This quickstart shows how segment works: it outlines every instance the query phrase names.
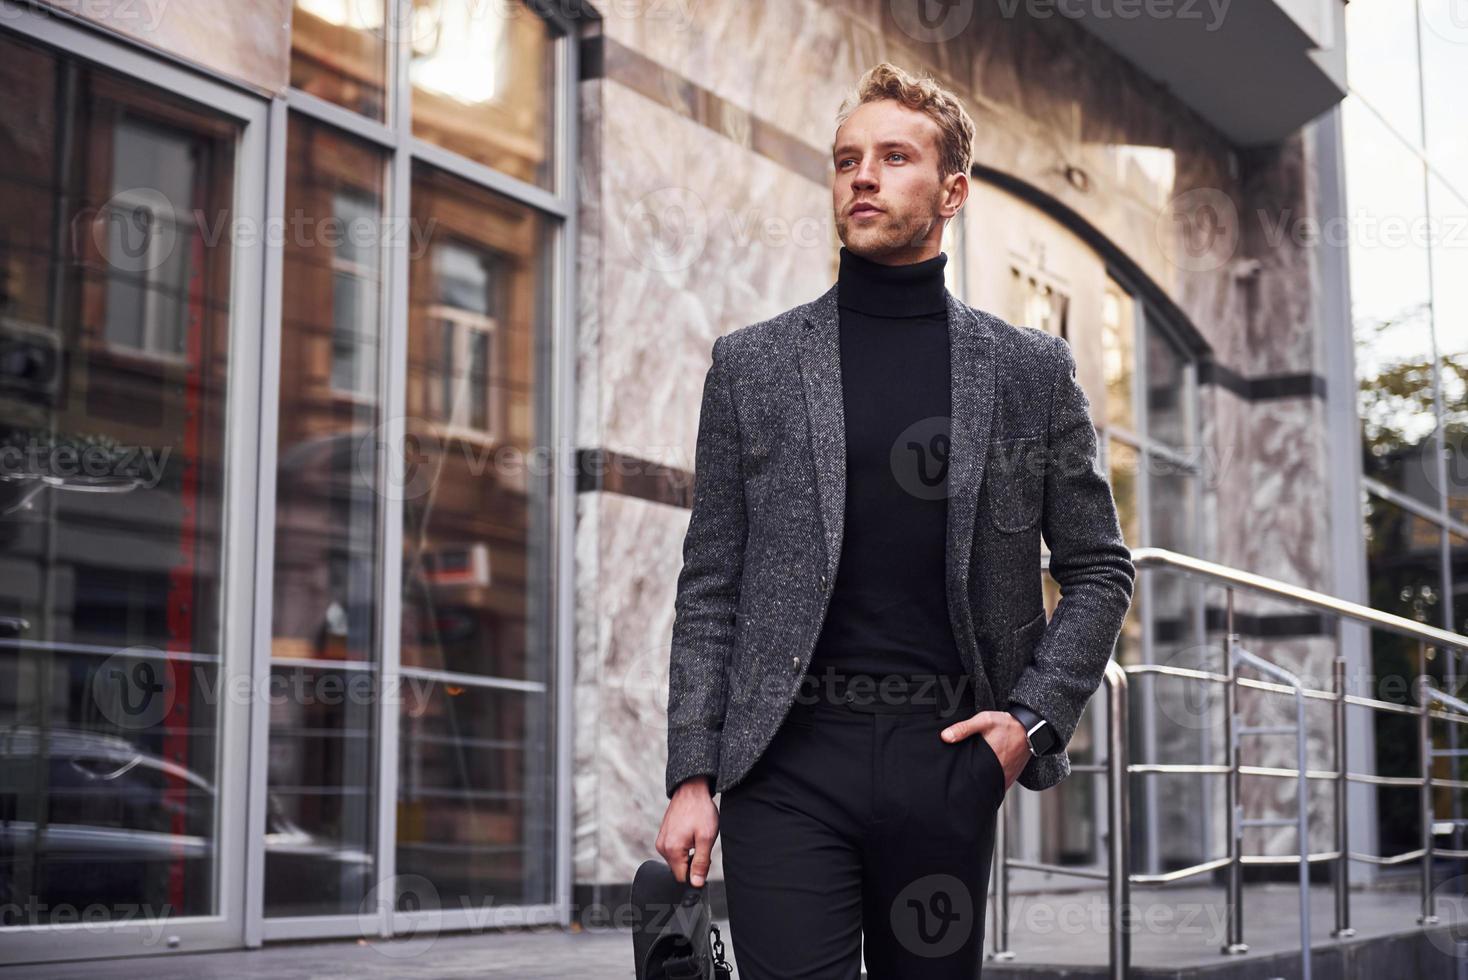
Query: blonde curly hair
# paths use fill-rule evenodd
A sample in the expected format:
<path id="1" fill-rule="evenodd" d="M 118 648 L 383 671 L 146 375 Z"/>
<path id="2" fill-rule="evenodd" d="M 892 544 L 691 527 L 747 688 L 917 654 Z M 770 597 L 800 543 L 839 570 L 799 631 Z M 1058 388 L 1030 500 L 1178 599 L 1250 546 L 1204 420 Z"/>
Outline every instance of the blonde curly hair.
<path id="1" fill-rule="evenodd" d="M 940 130 L 938 171 L 940 180 L 956 172 L 968 174 L 972 159 L 972 146 L 975 134 L 974 123 L 958 98 L 929 75 L 918 77 L 889 62 L 882 62 L 868 69 L 859 80 L 853 94 L 844 101 L 836 117 L 837 130 L 861 104 L 892 98 L 909 108 L 923 112 L 936 122 Z"/>

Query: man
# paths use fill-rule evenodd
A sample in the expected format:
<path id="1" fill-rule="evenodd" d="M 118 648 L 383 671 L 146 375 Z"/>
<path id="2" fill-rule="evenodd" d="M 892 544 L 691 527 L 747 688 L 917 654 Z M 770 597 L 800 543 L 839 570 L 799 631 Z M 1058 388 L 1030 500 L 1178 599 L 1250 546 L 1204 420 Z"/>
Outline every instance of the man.
<path id="1" fill-rule="evenodd" d="M 1040 791 L 1070 773 L 1065 747 L 1102 677 L 1131 600 L 1135 575 L 1106 478 L 1096 469 L 1096 435 L 1067 341 L 969 308 L 945 290 L 940 235 L 965 202 L 974 124 L 951 93 L 884 62 L 862 76 L 853 111 L 843 107 L 833 146 L 833 209 L 842 247 L 837 283 L 816 300 L 716 339 L 703 393 L 695 460 L 695 492 L 676 595 L 669 696 L 667 807 L 656 845 L 679 879 L 703 886 L 714 840 L 722 831 L 731 934 L 738 971 L 744 979 L 857 978 L 863 957 L 872 979 L 979 977 L 985 903 L 998 807 L 1014 780 Z M 1047 623 L 1039 564 L 1042 533 L 1062 598 Z"/>

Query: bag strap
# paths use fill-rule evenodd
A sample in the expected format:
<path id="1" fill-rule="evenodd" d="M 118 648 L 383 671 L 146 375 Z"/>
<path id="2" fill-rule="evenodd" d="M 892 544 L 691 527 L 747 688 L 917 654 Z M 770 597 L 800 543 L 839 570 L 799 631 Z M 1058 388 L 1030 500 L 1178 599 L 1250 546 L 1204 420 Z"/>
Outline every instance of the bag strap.
<path id="1" fill-rule="evenodd" d="M 733 969 L 724 957 L 724 946 L 718 926 L 711 923 L 711 941 L 713 953 L 713 965 L 717 980 L 733 980 Z"/>

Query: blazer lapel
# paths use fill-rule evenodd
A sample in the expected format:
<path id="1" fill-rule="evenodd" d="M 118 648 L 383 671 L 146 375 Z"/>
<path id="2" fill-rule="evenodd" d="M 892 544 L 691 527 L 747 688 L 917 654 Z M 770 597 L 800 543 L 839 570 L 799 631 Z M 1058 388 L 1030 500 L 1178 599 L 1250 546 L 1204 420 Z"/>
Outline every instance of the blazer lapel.
<path id="1" fill-rule="evenodd" d="M 846 467 L 843 394 L 840 371 L 839 320 L 837 305 L 837 285 L 832 286 L 808 306 L 798 346 L 798 367 L 803 383 L 810 442 L 819 497 L 819 508 L 825 544 L 825 574 L 829 582 L 834 582 L 843 532 Z"/>
<path id="2" fill-rule="evenodd" d="M 994 412 L 994 336 L 989 324 L 946 290 L 950 344 L 951 424 L 945 571 L 950 622 L 966 667 L 984 684 L 988 678 L 973 669 L 977 648 L 968 588 L 978 489 L 982 482 Z M 825 575 L 834 583 L 844 528 L 846 465 L 843 395 L 840 367 L 838 288 L 835 284 L 807 306 L 798 346 L 798 367 L 803 385 L 825 550 Z"/>
<path id="3" fill-rule="evenodd" d="M 987 660 L 984 671 L 975 671 L 973 660 L 979 654 L 969 594 L 970 566 L 978 496 L 986 464 L 994 413 L 996 338 L 987 320 L 979 317 L 964 303 L 946 292 L 949 312 L 951 407 L 946 556 L 946 577 L 948 606 L 955 636 L 971 673 L 979 683 L 988 686 Z M 980 705 L 992 699 L 992 691 L 975 691 Z"/>

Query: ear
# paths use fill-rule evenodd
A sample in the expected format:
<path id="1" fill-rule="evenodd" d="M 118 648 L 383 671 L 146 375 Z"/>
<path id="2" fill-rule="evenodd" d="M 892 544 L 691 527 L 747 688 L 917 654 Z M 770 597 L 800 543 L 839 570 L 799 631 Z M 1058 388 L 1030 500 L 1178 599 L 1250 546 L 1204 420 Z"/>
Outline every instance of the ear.
<path id="1" fill-rule="evenodd" d="M 969 193 L 969 185 L 967 176 L 961 172 L 955 172 L 943 180 L 944 191 L 943 203 L 939 214 L 946 220 L 955 217 L 963 207 Z"/>

